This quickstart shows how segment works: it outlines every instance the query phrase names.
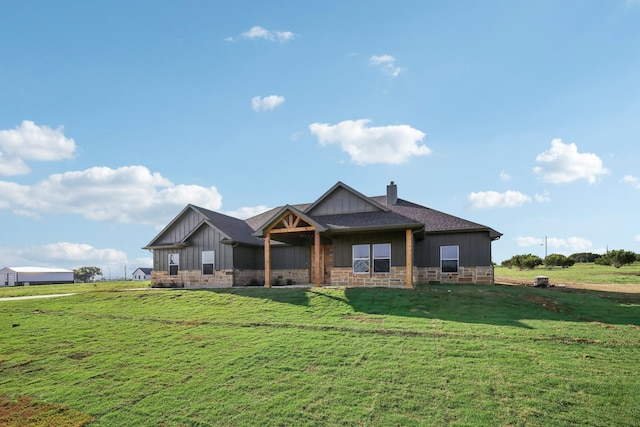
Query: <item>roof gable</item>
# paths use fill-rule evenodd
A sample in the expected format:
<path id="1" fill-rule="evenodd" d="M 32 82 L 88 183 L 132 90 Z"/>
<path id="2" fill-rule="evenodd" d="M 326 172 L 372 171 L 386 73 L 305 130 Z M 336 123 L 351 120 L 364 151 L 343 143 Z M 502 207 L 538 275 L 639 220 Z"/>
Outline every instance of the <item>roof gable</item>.
<path id="1" fill-rule="evenodd" d="M 325 227 L 303 212 L 293 206 L 287 205 L 277 211 L 270 219 L 254 232 L 255 236 L 265 237 L 267 232 L 275 233 L 300 232 L 305 232 L 313 230 L 325 231 Z"/>
<path id="2" fill-rule="evenodd" d="M 262 245 L 261 241 L 252 235 L 253 230 L 245 221 L 203 208 L 189 204 L 144 248 L 151 249 L 162 246 L 167 247 L 176 247 L 185 246 L 185 244 L 201 227 L 206 226 L 216 228 L 228 241 L 257 245 Z"/>
<path id="3" fill-rule="evenodd" d="M 304 212 L 310 216 L 335 215 L 382 211 L 390 211 L 387 207 L 361 193 L 341 182 L 338 182 L 307 208 Z"/>

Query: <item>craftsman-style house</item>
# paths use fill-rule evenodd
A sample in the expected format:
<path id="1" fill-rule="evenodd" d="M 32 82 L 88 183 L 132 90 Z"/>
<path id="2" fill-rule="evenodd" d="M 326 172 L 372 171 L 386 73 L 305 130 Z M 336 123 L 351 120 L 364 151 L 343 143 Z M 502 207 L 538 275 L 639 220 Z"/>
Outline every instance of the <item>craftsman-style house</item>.
<path id="1" fill-rule="evenodd" d="M 491 257 L 491 243 L 502 235 L 493 229 L 398 198 L 397 186 L 391 181 L 384 196 L 368 197 L 339 181 L 314 202 L 275 208 L 246 220 L 242 220 L 192 205 L 187 206 L 144 248 L 153 251 L 152 285 L 160 287 L 179 286 L 226 286 L 295 284 L 412 287 L 417 283 L 437 282 L 491 284 L 494 278 Z"/>

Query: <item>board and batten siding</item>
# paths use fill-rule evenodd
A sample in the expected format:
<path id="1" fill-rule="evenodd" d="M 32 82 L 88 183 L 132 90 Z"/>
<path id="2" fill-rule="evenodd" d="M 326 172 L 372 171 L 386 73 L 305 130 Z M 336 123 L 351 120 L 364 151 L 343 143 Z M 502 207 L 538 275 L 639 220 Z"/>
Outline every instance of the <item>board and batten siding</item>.
<path id="1" fill-rule="evenodd" d="M 204 225 L 186 241 L 187 246 L 183 248 L 159 249 L 154 249 L 154 270 L 159 271 L 168 271 L 168 255 L 177 253 L 180 257 L 179 264 L 179 270 L 201 270 L 202 266 L 202 251 L 208 251 L 213 250 L 215 253 L 215 270 L 229 269 L 233 269 L 233 250 L 232 246 L 221 242 L 226 236 L 218 230 L 206 225 Z M 168 240 L 167 243 L 172 241 Z"/>
<path id="2" fill-rule="evenodd" d="M 334 192 L 326 197 L 318 206 L 316 206 L 309 212 L 307 214 L 316 216 L 325 215 L 329 215 L 349 213 L 355 213 L 376 211 L 381 210 L 371 203 L 343 188 L 339 188 Z"/>
<path id="3" fill-rule="evenodd" d="M 391 243 L 391 266 L 406 266 L 406 256 L 405 231 L 399 232 L 385 232 L 365 233 L 334 237 L 333 242 L 334 267 L 352 267 L 352 246 L 358 244 L 366 244 Z"/>
<path id="4" fill-rule="evenodd" d="M 459 246 L 459 261 L 461 266 L 491 266 L 491 240 L 488 231 L 481 232 L 457 233 L 427 234 L 423 240 L 414 242 L 414 265 L 417 267 L 438 267 L 440 264 L 440 246 Z"/>
<path id="5" fill-rule="evenodd" d="M 153 243 L 159 246 L 171 244 L 181 241 L 204 220 L 203 216 L 192 209 L 189 209 L 170 228 L 166 230 L 164 234 L 158 237 L 157 241 Z"/>
<path id="6" fill-rule="evenodd" d="M 271 248 L 271 268 L 275 270 L 282 269 L 306 269 L 310 268 L 311 262 L 311 246 L 275 246 Z"/>

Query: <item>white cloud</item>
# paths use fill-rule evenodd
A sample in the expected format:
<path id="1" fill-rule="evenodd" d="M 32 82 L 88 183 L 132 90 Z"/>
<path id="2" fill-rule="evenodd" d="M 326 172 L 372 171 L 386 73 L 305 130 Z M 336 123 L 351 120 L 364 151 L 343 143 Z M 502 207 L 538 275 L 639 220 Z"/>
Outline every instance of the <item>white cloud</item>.
<path id="1" fill-rule="evenodd" d="M 127 166 L 116 169 L 105 167 L 96 167 L 81 171 L 75 171 L 51 175 L 47 179 L 30 186 L 0 180 L 0 208 L 10 208 L 15 212 L 25 216 L 38 216 L 44 214 L 66 213 L 77 214 L 91 220 L 163 225 L 188 203 L 217 211 L 222 206 L 222 198 L 215 187 L 203 187 L 195 185 L 176 185 L 158 173 L 152 173 L 144 166 Z"/>
<path id="2" fill-rule="evenodd" d="M 546 238 L 547 252 L 548 254 L 555 253 L 563 253 L 568 255 L 575 253 L 591 251 L 593 246 L 592 242 L 585 238 L 575 237 L 563 238 L 550 237 Z M 519 236 L 515 240 L 518 247 L 545 246 L 545 239 L 529 236 Z"/>
<path id="3" fill-rule="evenodd" d="M 519 236 L 515 238 L 516 244 L 520 247 L 526 247 L 539 245 L 543 245 L 544 243 L 544 239 L 528 236 Z"/>
<path id="4" fill-rule="evenodd" d="M 283 96 L 272 95 L 263 97 L 258 96 L 252 97 L 252 109 L 255 111 L 265 111 L 272 110 L 284 102 L 285 98 Z"/>
<path id="5" fill-rule="evenodd" d="M 500 179 L 505 182 L 511 180 L 511 176 L 505 172 L 503 171 L 501 171 L 500 175 Z"/>
<path id="6" fill-rule="evenodd" d="M 622 182 L 630 184 L 635 187 L 635 188 L 640 189 L 640 179 L 631 175 L 627 175 L 623 177 Z"/>
<path id="7" fill-rule="evenodd" d="M 109 248 L 99 249 L 83 243 L 58 242 L 43 245 L 29 246 L 25 248 L 5 247 L 0 247 L 0 256 L 7 266 L 30 266 L 53 267 L 75 269 L 84 266 L 97 266 L 103 268 L 115 267 L 122 268 L 127 264 L 127 256 L 125 252 Z"/>
<path id="8" fill-rule="evenodd" d="M 25 160 L 42 161 L 53 161 L 65 159 L 70 159 L 74 157 L 76 148 L 74 140 L 65 136 L 62 127 L 55 129 L 45 126 L 36 125 L 33 121 L 25 120 L 14 129 L 0 130 L 0 175 L 9 176 L 28 174 L 32 170 L 25 164 Z"/>
<path id="9" fill-rule="evenodd" d="M 425 138 L 425 133 L 408 125 L 392 125 L 376 127 L 366 127 L 372 120 L 366 119 L 343 121 L 335 125 L 331 125 L 324 123 L 314 123 L 309 126 L 309 131 L 317 137 L 320 145 L 337 144 L 341 146 L 342 150 L 349 154 L 353 162 L 360 165 L 379 163 L 394 164 L 400 164 L 408 161 L 411 156 L 417 156 L 428 155 L 431 151 L 427 146 L 417 144 Z"/>
<path id="10" fill-rule="evenodd" d="M 543 180 L 555 184 L 570 183 L 579 179 L 585 179 L 591 184 L 595 183 L 601 175 L 610 173 L 603 165 L 602 161 L 597 155 L 590 153 L 579 153 L 577 147 L 574 143 L 569 144 L 565 144 L 558 138 L 551 141 L 551 149 L 540 154 L 536 157 L 536 161 L 543 165 L 534 167 L 534 172 L 542 175 Z"/>
<path id="11" fill-rule="evenodd" d="M 237 218 L 242 219 L 246 219 L 257 215 L 267 211 L 271 208 L 263 205 L 259 205 L 254 207 L 242 207 L 236 210 L 222 212 L 228 215 Z"/>
<path id="12" fill-rule="evenodd" d="M 509 208 L 522 206 L 523 204 L 531 202 L 531 197 L 516 191 L 508 191 L 501 193 L 494 191 L 482 192 L 472 193 L 468 195 L 467 200 L 468 205 L 473 209 Z"/>
<path id="13" fill-rule="evenodd" d="M 380 67 L 384 73 L 393 76 L 391 77 L 396 77 L 404 70 L 400 67 L 396 66 L 395 62 L 395 58 L 390 55 L 387 54 L 383 55 L 374 55 L 370 57 L 369 62 L 372 65 Z"/>
<path id="14" fill-rule="evenodd" d="M 274 31 L 268 30 L 260 26 L 254 26 L 247 31 L 240 34 L 241 37 L 245 39 L 255 40 L 256 39 L 263 39 L 269 41 L 278 41 L 282 43 L 292 40 L 298 35 L 290 31 Z M 228 41 L 233 39 L 227 38 Z"/>
<path id="15" fill-rule="evenodd" d="M 640 243 L 640 234 L 639 234 L 634 237 L 634 241 Z"/>
<path id="16" fill-rule="evenodd" d="M 547 190 L 545 190 L 541 193 L 536 193 L 534 197 L 535 201 L 540 203 L 549 202 L 551 201 L 551 199 Z"/>

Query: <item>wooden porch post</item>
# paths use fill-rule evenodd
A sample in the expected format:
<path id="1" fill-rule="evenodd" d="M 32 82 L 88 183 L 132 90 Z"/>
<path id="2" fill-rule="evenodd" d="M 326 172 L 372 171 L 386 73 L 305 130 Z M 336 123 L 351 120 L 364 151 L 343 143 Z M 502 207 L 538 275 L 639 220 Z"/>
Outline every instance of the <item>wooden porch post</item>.
<path id="1" fill-rule="evenodd" d="M 271 288 L 270 271 L 271 273 L 270 258 L 270 246 L 271 234 L 269 230 L 265 238 L 264 249 L 265 264 L 264 268 L 265 274 L 265 282 L 264 286 L 267 288 Z"/>
<path id="2" fill-rule="evenodd" d="M 413 234 L 411 229 L 407 229 L 406 232 L 406 281 L 405 288 L 413 288 L 413 244 L 413 237 L 412 239 Z"/>
<path id="3" fill-rule="evenodd" d="M 320 287 L 323 275 L 323 268 L 321 264 L 320 249 L 320 234 L 318 230 L 314 230 L 314 258 L 313 262 L 315 266 L 314 287 Z"/>

